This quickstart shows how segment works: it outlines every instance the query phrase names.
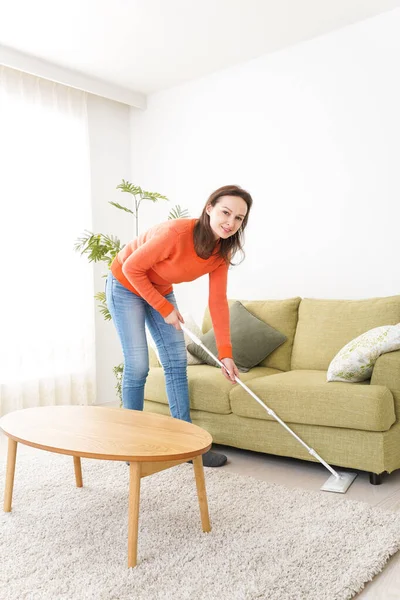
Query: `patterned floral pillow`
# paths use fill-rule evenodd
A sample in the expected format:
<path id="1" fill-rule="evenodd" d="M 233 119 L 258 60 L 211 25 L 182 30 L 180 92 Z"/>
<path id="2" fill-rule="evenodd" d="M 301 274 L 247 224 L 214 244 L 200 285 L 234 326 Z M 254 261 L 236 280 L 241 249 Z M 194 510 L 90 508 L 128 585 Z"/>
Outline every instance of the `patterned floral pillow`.
<path id="1" fill-rule="evenodd" d="M 327 381 L 359 382 L 370 378 L 377 358 L 382 354 L 400 349 L 400 323 L 393 326 L 382 326 L 370 330 L 356 338 L 343 347 L 332 360 L 329 366 L 327 376 Z"/>

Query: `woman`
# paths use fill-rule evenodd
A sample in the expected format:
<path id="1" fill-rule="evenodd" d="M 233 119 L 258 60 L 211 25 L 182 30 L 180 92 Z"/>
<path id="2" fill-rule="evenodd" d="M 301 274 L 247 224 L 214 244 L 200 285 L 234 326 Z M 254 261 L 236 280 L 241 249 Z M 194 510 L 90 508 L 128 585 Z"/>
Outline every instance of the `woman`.
<path id="1" fill-rule="evenodd" d="M 199 219 L 177 219 L 158 224 L 136 238 L 119 252 L 112 264 L 106 287 L 107 304 L 119 336 L 124 356 L 124 369 L 122 385 L 123 406 L 128 409 L 143 410 L 144 400 L 144 388 L 149 369 L 148 350 L 145 329 L 146 324 L 156 344 L 164 371 L 170 411 L 173 417 L 191 422 L 187 374 L 186 346 L 180 324 L 184 322 L 176 304 L 172 284 L 191 281 L 205 274 L 209 274 L 209 307 L 216 338 L 219 358 L 228 370 L 230 375 L 222 368 L 222 374 L 233 383 L 239 372 L 232 358 L 232 348 L 230 338 L 229 310 L 226 293 L 228 268 L 236 251 L 242 249 L 242 235 L 247 224 L 252 201 L 250 194 L 238 186 L 231 185 L 219 188 L 209 197 Z M 203 457 L 203 465 L 212 467 L 221 466 L 228 460 L 224 455 L 209 451 Z"/>

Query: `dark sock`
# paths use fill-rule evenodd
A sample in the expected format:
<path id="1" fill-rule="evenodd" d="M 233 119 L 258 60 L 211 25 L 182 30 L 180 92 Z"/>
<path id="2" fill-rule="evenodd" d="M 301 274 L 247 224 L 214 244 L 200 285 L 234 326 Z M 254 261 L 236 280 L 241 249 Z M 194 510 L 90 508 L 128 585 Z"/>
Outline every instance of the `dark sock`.
<path id="1" fill-rule="evenodd" d="M 203 462 L 203 466 L 208 467 L 219 467 L 224 465 L 227 461 L 227 457 L 223 454 L 214 452 L 210 450 L 202 455 Z M 187 462 L 192 463 L 192 460 Z"/>

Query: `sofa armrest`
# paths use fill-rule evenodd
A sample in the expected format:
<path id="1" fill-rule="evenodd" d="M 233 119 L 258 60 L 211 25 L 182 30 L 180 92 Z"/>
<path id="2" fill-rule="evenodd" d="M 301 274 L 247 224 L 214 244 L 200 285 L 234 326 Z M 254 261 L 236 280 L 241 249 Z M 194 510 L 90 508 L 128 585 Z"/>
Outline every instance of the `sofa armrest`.
<path id="1" fill-rule="evenodd" d="M 149 353 L 149 366 L 152 367 L 161 367 L 156 354 L 154 350 L 149 345 L 148 349 Z"/>
<path id="2" fill-rule="evenodd" d="M 396 418 L 398 421 L 400 418 L 400 351 L 395 351 L 391 352 L 385 353 L 378 357 L 373 370 L 371 378 L 371 385 L 382 385 L 387 387 L 392 393 L 394 399 Z"/>
<path id="3" fill-rule="evenodd" d="M 400 396 L 400 350 L 396 351 L 385 353 L 378 357 L 373 370 L 371 378 L 371 385 L 384 385 L 392 391 L 396 391 Z"/>
<path id="4" fill-rule="evenodd" d="M 387 352 L 378 357 L 372 372 L 371 381 L 371 385 L 385 385 L 392 393 L 394 399 L 396 418 L 400 419 L 400 349 L 393 352 Z"/>

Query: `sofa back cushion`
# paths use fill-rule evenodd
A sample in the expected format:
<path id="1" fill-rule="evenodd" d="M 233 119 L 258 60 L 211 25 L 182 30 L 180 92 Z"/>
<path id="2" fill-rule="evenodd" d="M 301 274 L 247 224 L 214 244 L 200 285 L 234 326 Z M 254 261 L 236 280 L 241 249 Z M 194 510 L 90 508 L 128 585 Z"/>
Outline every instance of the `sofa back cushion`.
<path id="1" fill-rule="evenodd" d="M 280 300 L 260 300 L 250 301 L 240 300 L 244 307 L 253 315 L 285 335 L 287 339 L 284 343 L 264 359 L 259 366 L 267 367 L 284 371 L 290 370 L 291 356 L 298 315 L 298 308 L 301 298 L 297 297 L 295 298 Z M 208 308 L 206 308 L 202 326 L 203 334 L 212 329 L 212 324 Z M 230 307 L 236 300 L 229 300 Z"/>
<path id="2" fill-rule="evenodd" d="M 331 361 L 340 349 L 353 339 L 373 328 L 385 325 L 394 325 L 400 322 L 400 296 L 392 296 L 358 300 L 342 300 L 302 299 L 299 307 L 298 322 L 294 340 L 291 365 L 292 369 L 306 369 L 327 370 Z"/>

